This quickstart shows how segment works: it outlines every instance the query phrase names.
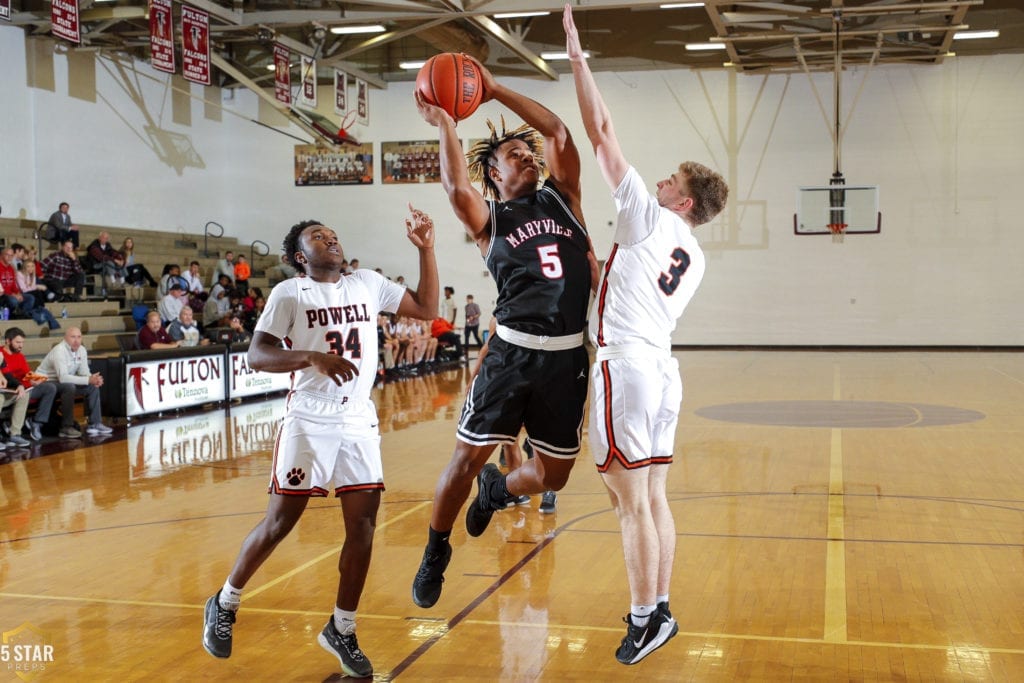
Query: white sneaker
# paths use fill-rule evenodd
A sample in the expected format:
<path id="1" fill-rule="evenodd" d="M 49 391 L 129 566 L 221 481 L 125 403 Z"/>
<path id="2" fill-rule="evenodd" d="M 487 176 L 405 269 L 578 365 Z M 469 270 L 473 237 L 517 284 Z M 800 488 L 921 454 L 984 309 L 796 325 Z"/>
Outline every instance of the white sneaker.
<path id="1" fill-rule="evenodd" d="M 101 423 L 87 425 L 86 433 L 90 435 L 107 435 L 112 434 L 113 430 Z"/>

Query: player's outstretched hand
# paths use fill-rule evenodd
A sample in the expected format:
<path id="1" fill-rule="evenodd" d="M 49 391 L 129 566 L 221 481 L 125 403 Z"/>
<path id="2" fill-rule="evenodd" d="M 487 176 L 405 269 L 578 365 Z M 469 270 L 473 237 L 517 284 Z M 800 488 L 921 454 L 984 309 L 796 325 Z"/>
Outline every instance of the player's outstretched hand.
<path id="1" fill-rule="evenodd" d="M 329 377 L 339 386 L 344 382 L 352 381 L 359 373 L 357 366 L 347 359 L 340 355 L 329 353 L 315 353 L 310 360 L 311 365 L 319 372 Z"/>
<path id="2" fill-rule="evenodd" d="M 422 118 L 429 124 L 438 128 L 446 120 L 451 122 L 454 127 L 455 123 L 453 118 L 445 111 L 441 108 L 426 101 L 418 89 L 414 90 L 414 96 L 418 110 Z"/>
<path id="3" fill-rule="evenodd" d="M 570 4 L 566 4 L 563 14 L 563 26 L 566 36 L 566 50 L 570 60 L 583 59 L 583 53 L 578 32 L 575 25 Z"/>
<path id="4" fill-rule="evenodd" d="M 410 241 L 419 249 L 429 249 L 434 247 L 434 227 L 432 219 L 425 212 L 415 209 L 410 202 L 408 205 L 411 215 L 405 219 L 407 230 L 407 235 Z"/>

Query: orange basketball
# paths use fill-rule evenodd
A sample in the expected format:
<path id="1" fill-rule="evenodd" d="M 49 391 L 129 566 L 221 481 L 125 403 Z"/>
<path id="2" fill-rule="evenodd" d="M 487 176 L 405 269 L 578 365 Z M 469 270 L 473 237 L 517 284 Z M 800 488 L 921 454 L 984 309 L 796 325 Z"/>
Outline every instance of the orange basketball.
<path id="1" fill-rule="evenodd" d="M 483 85 L 480 72 L 475 63 L 464 55 L 456 53 L 441 53 L 429 59 L 419 72 L 416 79 L 416 88 L 427 102 L 442 107 L 456 122 L 466 118 L 475 111 L 481 102 Z"/>

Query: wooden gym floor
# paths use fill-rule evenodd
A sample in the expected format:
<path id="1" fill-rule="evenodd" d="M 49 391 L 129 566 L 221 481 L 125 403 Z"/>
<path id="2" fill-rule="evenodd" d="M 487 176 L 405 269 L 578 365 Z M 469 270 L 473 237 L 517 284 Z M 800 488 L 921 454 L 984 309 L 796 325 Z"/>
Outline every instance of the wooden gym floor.
<path id="1" fill-rule="evenodd" d="M 380 680 L 556 681 L 575 680 L 757 681 L 832 680 L 1024 681 L 1024 357 L 1016 352 L 905 352 L 679 351 L 685 394 L 669 488 L 679 536 L 670 603 L 681 628 L 677 638 L 633 668 L 614 661 L 629 601 L 616 519 L 586 448 L 552 516 L 522 507 L 498 513 L 484 536 L 471 540 L 458 525 L 443 595 L 434 609 L 421 610 L 411 603 L 410 584 L 421 557 L 436 476 L 450 455 L 466 377 L 464 368 L 378 388 L 386 483 L 371 571 L 359 613 L 359 639 Z M 244 536 L 262 516 L 275 421 L 284 413 L 282 398 L 121 427 L 111 440 L 49 455 L 8 451 L 0 468 L 0 627 L 6 643 L 51 644 L 53 658 L 35 672 L 37 680 L 336 680 L 338 664 L 314 642 L 332 609 L 342 528 L 336 499 L 314 499 L 304 518 L 249 584 L 235 629 L 234 656 L 216 661 L 201 648 L 202 605 L 223 582 Z M 0 661 L 0 680 L 15 680 L 14 663 Z"/>

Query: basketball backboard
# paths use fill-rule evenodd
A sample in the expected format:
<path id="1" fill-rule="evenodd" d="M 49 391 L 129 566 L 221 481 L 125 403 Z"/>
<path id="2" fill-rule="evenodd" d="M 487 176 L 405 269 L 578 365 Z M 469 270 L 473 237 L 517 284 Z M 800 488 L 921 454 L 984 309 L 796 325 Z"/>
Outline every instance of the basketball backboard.
<path id="1" fill-rule="evenodd" d="M 878 186 L 833 185 L 833 186 L 798 187 L 796 210 L 794 217 L 794 232 L 798 235 L 820 235 L 835 234 L 830 225 L 845 224 L 844 234 L 871 234 L 880 232 L 881 222 L 881 214 L 879 210 L 879 193 Z"/>

